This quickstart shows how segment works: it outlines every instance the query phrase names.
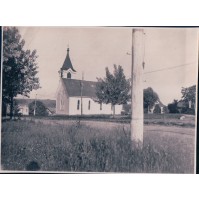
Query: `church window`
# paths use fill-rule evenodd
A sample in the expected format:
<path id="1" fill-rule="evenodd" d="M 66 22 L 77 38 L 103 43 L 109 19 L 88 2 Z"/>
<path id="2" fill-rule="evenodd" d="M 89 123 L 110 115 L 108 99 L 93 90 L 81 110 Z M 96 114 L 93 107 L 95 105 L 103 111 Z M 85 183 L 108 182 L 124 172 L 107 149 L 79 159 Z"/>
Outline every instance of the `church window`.
<path id="1" fill-rule="evenodd" d="M 67 74 L 67 78 L 71 79 L 69 78 L 71 78 L 71 73 L 69 71 Z"/>
<path id="2" fill-rule="evenodd" d="M 78 100 L 77 103 L 77 110 L 79 110 L 80 106 L 80 100 Z"/>
<path id="3" fill-rule="evenodd" d="M 90 110 L 91 104 L 90 100 L 89 99 L 88 106 L 88 110 Z"/>

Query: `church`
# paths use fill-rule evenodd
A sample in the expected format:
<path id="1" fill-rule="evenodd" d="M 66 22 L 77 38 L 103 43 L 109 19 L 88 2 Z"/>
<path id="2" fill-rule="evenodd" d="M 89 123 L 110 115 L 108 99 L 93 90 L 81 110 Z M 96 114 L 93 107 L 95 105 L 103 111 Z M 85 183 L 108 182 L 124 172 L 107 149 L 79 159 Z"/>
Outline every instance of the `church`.
<path id="1" fill-rule="evenodd" d="M 82 80 L 73 79 L 73 78 L 77 72 L 74 68 L 70 59 L 69 52 L 69 48 L 67 48 L 67 54 L 63 64 L 59 72 L 60 79 L 59 82 L 58 88 L 56 94 L 56 115 L 92 115 L 105 114 L 109 115 L 113 114 L 113 109 L 111 104 L 105 104 L 103 103 L 101 104 L 95 101 L 97 99 L 96 92 L 96 84 L 97 82 Z M 123 105 L 116 105 L 115 108 L 115 114 L 121 114 L 122 109 Z"/>

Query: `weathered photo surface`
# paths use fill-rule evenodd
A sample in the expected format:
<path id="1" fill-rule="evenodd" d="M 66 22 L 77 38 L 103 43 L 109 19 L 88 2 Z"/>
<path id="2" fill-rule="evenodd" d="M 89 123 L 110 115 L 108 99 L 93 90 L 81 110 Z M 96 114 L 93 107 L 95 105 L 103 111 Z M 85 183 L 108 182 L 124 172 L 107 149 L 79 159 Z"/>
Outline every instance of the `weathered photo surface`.
<path id="1" fill-rule="evenodd" d="M 2 93 L 1 154 L 1 171 L 8 172 L 24 171 L 59 172 L 117 172 L 140 173 L 195 173 L 196 111 L 196 97 L 198 66 L 198 30 L 194 28 L 168 28 L 100 27 L 3 27 L 2 56 Z"/>

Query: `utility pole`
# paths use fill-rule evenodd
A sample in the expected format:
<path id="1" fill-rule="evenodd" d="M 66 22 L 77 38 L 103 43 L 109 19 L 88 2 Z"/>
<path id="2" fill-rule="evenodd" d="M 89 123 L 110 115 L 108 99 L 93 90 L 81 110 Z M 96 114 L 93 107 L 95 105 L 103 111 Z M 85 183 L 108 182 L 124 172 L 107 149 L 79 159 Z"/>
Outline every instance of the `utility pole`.
<path id="1" fill-rule="evenodd" d="M 131 140 L 142 146 L 143 142 L 143 36 L 144 34 L 143 29 L 132 29 L 132 62 L 131 85 L 131 99 L 132 101 L 131 106 L 132 110 L 131 119 Z"/>
<path id="2" fill-rule="evenodd" d="M 37 95 L 36 93 L 35 98 L 34 111 L 34 117 L 36 114 L 36 103 Z"/>
<path id="3" fill-rule="evenodd" d="M 84 73 L 82 71 L 82 75 L 81 86 L 81 117 L 83 114 L 83 100 L 82 95 L 83 89 L 83 85 Z"/>

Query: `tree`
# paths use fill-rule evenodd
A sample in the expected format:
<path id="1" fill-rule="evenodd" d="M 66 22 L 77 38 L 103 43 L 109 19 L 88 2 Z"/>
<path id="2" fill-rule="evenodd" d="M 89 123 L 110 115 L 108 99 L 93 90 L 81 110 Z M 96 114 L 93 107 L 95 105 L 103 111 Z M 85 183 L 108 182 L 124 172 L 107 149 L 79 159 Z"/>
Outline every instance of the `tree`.
<path id="1" fill-rule="evenodd" d="M 3 69 L 2 92 L 2 98 L 3 102 L 10 105 L 10 118 L 14 117 L 13 116 L 13 111 L 14 107 L 13 105 L 14 101 L 14 97 L 18 95 L 23 95 L 28 97 L 28 94 L 34 89 L 39 89 L 39 80 L 36 76 L 37 72 L 38 73 L 37 69 L 38 67 L 36 61 L 37 57 L 36 53 L 36 49 L 31 52 L 30 50 L 24 50 L 25 41 L 22 39 L 18 29 L 14 27 L 4 27 L 3 34 Z"/>
<path id="2" fill-rule="evenodd" d="M 171 103 L 167 105 L 169 106 L 168 107 L 169 113 L 179 113 L 178 106 L 177 107 L 178 103 L 178 100 L 173 99 L 175 100 Z"/>
<path id="3" fill-rule="evenodd" d="M 158 94 L 154 91 L 153 90 L 151 87 L 146 88 L 148 89 L 144 89 L 144 107 L 145 111 L 147 110 L 148 112 L 150 108 L 154 106 L 155 102 L 159 99 Z"/>
<path id="4" fill-rule="evenodd" d="M 14 100 L 13 103 L 13 111 L 14 117 L 20 117 L 22 114 L 21 115 L 20 110 L 17 100 Z"/>
<path id="5" fill-rule="evenodd" d="M 193 86 L 185 88 L 183 87 L 181 91 L 182 95 L 182 100 L 185 104 L 185 108 L 183 108 L 183 112 L 187 113 L 185 112 L 193 113 L 195 112 L 195 108 L 196 96 L 196 85 L 193 85 Z M 191 105 L 188 104 L 191 103 Z"/>
<path id="6" fill-rule="evenodd" d="M 30 103 L 29 106 L 29 113 L 30 115 L 34 115 L 34 109 L 35 111 L 35 115 L 38 116 L 47 116 L 48 114 L 47 110 L 44 104 L 40 101 L 34 101 Z"/>
<path id="7" fill-rule="evenodd" d="M 181 91 L 182 95 L 182 100 L 186 102 L 191 101 L 195 104 L 196 94 L 196 85 L 193 85 L 193 86 L 185 88 L 183 87 Z"/>
<path id="8" fill-rule="evenodd" d="M 106 76 L 103 80 L 102 78 L 97 78 L 98 81 L 96 85 L 96 88 L 97 102 L 102 103 L 109 104 L 109 102 L 112 106 L 113 110 L 113 116 L 115 116 L 115 105 L 117 105 L 126 104 L 130 98 L 130 93 L 129 95 L 130 88 L 130 84 L 129 80 L 126 80 L 126 78 L 124 74 L 122 66 L 119 65 L 119 66 L 114 65 L 114 71 L 112 75 L 107 67 L 105 70 L 106 70 Z"/>

